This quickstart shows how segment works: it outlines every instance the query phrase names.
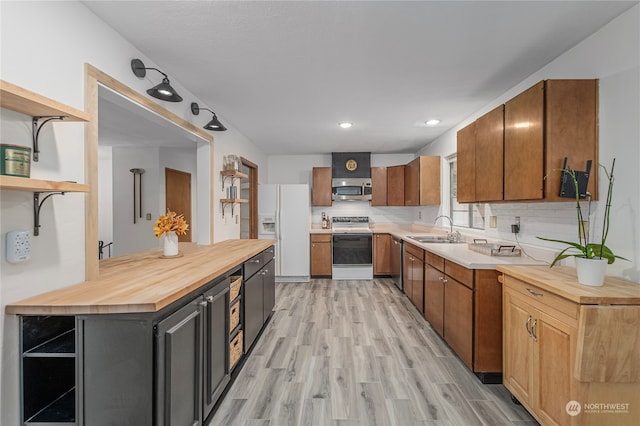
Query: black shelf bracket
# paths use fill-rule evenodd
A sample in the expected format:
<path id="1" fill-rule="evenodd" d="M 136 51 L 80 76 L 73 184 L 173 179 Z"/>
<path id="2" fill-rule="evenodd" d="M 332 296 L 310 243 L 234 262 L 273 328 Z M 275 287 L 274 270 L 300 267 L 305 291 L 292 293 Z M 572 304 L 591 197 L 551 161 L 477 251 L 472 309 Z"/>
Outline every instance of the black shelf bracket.
<path id="1" fill-rule="evenodd" d="M 38 163 L 39 159 L 39 151 L 38 142 L 39 134 L 43 126 L 47 123 L 53 120 L 63 120 L 69 116 L 33 116 L 32 119 L 32 127 L 33 161 Z M 38 123 L 40 119 L 44 119 L 43 123 Z"/>
<path id="2" fill-rule="evenodd" d="M 34 236 L 39 236 L 40 220 L 40 211 L 43 203 L 49 198 L 54 195 L 64 195 L 66 192 L 53 192 L 46 195 L 40 202 L 40 195 L 43 192 L 34 192 Z"/>
<path id="3" fill-rule="evenodd" d="M 225 214 L 225 209 L 226 205 L 230 204 L 231 206 L 231 213 L 233 218 L 234 212 L 234 206 L 235 202 L 233 202 L 221 201 L 222 209 L 222 218 L 224 218 Z"/>

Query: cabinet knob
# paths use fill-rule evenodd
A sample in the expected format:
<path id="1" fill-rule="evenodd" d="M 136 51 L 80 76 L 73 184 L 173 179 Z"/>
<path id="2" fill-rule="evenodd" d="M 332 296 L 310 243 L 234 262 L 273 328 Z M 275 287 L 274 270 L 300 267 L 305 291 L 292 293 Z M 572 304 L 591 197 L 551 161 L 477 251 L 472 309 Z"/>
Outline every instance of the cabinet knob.
<path id="1" fill-rule="evenodd" d="M 213 302 L 214 298 L 214 296 L 210 295 L 208 296 L 206 296 L 205 299 L 207 302 Z"/>
<path id="2" fill-rule="evenodd" d="M 199 305 L 203 307 L 206 307 L 207 306 L 207 302 L 206 301 L 203 301 L 199 302 Z"/>
<path id="3" fill-rule="evenodd" d="M 263 270 L 262 272 L 261 270 L 261 275 L 266 275 L 268 272 L 268 270 Z"/>
<path id="4" fill-rule="evenodd" d="M 254 260 L 250 260 L 249 262 L 254 263 L 260 263 L 260 259 L 252 259 Z"/>

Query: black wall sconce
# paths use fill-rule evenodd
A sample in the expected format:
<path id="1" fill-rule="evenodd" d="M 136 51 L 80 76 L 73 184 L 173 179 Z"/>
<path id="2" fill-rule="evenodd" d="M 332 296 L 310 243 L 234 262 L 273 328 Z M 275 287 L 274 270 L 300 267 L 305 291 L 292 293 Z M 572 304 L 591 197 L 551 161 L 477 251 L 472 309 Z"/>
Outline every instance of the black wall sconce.
<path id="1" fill-rule="evenodd" d="M 200 108 L 197 103 L 193 102 L 191 105 L 191 112 L 195 115 L 199 115 L 200 110 L 205 110 L 211 112 L 213 115 L 212 119 L 202 128 L 213 131 L 227 131 L 226 127 L 218 121 L 216 114 L 211 110 L 207 108 Z"/>
<path id="2" fill-rule="evenodd" d="M 165 101 L 174 102 L 181 102 L 183 99 L 170 84 L 167 74 L 156 68 L 149 68 L 145 67 L 143 62 L 139 59 L 131 59 L 131 67 L 133 72 L 137 77 L 142 78 L 146 77 L 146 70 L 149 69 L 155 70 L 162 74 L 164 77 L 161 83 L 145 91 L 151 96 Z"/>

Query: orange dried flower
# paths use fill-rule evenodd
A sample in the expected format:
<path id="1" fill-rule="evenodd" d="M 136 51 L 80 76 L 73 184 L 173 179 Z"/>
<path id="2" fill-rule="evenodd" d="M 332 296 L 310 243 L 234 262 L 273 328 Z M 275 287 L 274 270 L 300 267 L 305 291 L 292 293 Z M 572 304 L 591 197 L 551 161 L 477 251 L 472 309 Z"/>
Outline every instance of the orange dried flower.
<path id="1" fill-rule="evenodd" d="M 155 236 L 159 239 L 166 233 L 173 231 L 175 231 L 177 235 L 184 235 L 188 229 L 189 226 L 184 218 L 184 214 L 176 215 L 178 213 L 168 210 L 166 215 L 162 215 L 157 219 L 153 228 Z"/>

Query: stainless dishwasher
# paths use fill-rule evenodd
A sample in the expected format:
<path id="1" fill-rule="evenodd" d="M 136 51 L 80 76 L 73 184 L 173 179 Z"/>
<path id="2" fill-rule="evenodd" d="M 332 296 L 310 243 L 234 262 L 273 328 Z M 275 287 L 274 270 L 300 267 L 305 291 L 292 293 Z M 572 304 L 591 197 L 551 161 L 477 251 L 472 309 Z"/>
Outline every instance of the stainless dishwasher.
<path id="1" fill-rule="evenodd" d="M 392 279 L 397 287 L 401 290 L 403 290 L 403 247 L 404 241 L 398 237 L 392 236 L 391 259 L 391 275 Z"/>

